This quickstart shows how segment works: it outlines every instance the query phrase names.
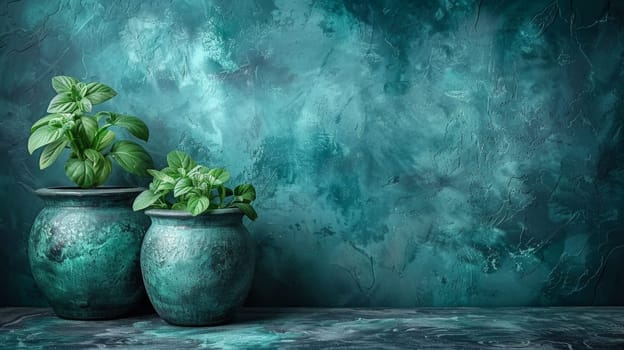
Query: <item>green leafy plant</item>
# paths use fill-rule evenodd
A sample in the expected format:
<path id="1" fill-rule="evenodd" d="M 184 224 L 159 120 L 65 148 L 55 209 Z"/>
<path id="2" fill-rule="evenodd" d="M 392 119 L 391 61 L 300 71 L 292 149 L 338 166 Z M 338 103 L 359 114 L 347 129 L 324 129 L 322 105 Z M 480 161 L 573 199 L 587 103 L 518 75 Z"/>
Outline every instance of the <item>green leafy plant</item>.
<path id="1" fill-rule="evenodd" d="M 36 122 L 31 128 L 28 144 L 28 150 L 30 154 L 43 147 L 39 162 L 40 169 L 44 169 L 53 164 L 65 149 L 70 149 L 70 155 L 65 164 L 65 173 L 74 183 L 83 188 L 91 188 L 104 184 L 112 170 L 112 158 L 125 170 L 136 175 L 147 176 L 147 169 L 153 167 L 152 159 L 142 146 L 134 142 L 124 140 L 116 141 L 116 134 L 109 129 L 114 126 L 126 129 L 136 138 L 147 141 L 149 137 L 149 130 L 145 123 L 138 118 L 133 116 L 104 111 L 91 115 L 93 106 L 105 102 L 118 94 L 110 86 L 97 82 L 84 83 L 68 76 L 57 76 L 52 79 L 52 85 L 57 94 L 50 102 L 47 110 L 48 114 Z"/>
<path id="2" fill-rule="evenodd" d="M 211 169 L 198 164 L 188 155 L 180 151 L 174 150 L 167 155 L 168 166 L 159 171 L 151 169 L 146 171 L 154 178 L 148 189 L 141 193 L 135 200 L 133 204 L 133 210 L 137 211 L 147 208 L 154 208 L 180 210 L 185 210 L 196 216 L 216 209 L 227 208 L 238 208 L 251 220 L 257 219 L 257 214 L 251 204 L 256 198 L 255 188 L 250 184 L 237 185 L 233 190 L 225 186 L 231 175 L 224 168 L 215 168 Z"/>

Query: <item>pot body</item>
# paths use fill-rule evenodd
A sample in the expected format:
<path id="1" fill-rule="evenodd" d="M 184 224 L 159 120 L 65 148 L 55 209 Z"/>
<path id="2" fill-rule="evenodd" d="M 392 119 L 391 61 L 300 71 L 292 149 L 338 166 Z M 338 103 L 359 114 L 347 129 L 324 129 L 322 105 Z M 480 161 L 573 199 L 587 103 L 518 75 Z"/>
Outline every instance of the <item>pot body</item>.
<path id="1" fill-rule="evenodd" d="M 34 221 L 29 238 L 29 257 L 32 274 L 37 284 L 58 316 L 71 319 L 109 319 L 123 316 L 133 311 L 145 301 L 140 268 L 140 249 L 143 237 L 149 225 L 149 219 L 142 214 L 131 211 L 131 202 L 144 189 L 138 188 L 103 188 L 97 189 L 49 188 L 35 191 L 44 201 L 44 207 Z"/>
<path id="2" fill-rule="evenodd" d="M 185 212 L 169 210 L 149 210 L 145 212 L 153 220 L 143 242 L 141 254 L 141 267 L 144 282 L 149 299 L 160 317 L 169 323 L 177 325 L 194 326 L 213 325 L 227 322 L 233 315 L 236 308 L 242 305 L 247 295 L 253 279 L 255 261 L 253 247 L 249 233 L 242 223 L 243 214 L 237 209 L 220 209 L 205 215 L 194 217 Z"/>

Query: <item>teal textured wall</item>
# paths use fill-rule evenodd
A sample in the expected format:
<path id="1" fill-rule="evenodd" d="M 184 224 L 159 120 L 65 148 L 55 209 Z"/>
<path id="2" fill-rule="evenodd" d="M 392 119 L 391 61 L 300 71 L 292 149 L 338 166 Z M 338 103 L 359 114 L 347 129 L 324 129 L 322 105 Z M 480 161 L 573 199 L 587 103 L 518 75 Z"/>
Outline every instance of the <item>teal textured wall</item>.
<path id="1" fill-rule="evenodd" d="M 60 163 L 42 173 L 25 149 L 30 124 L 42 116 L 53 93 L 49 78 L 60 73 L 107 83 L 120 95 L 101 107 L 144 117 L 152 132 L 148 148 L 160 166 L 167 151 L 176 147 L 213 166 L 227 166 L 239 181 L 250 180 L 257 186 L 259 220 L 247 225 L 256 243 L 258 264 L 249 303 L 255 305 L 386 305 L 390 306 L 624 304 L 624 72 L 624 3 L 620 1 L 364 0 L 133 1 L 30 1 L 4 1 L 0 5 L 0 165 L 0 278 L 2 304 L 39 304 L 43 302 L 31 279 L 26 258 L 26 237 L 41 203 L 30 191 L 35 188 L 67 184 Z M 108 184 L 134 185 L 146 183 L 118 171 Z"/>

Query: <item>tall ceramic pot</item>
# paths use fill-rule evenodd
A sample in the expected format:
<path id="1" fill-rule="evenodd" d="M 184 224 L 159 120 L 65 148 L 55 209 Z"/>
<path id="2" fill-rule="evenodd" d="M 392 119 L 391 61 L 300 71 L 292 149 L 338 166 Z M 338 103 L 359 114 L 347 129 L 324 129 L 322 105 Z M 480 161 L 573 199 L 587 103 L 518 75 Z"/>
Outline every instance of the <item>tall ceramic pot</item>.
<path id="1" fill-rule="evenodd" d="M 141 265 L 144 282 L 149 299 L 160 317 L 171 324 L 191 326 L 213 325 L 227 322 L 233 316 L 235 309 L 243 304 L 252 282 L 254 271 L 254 252 L 249 233 L 242 223 L 243 214 L 237 209 L 220 209 L 204 215 L 194 217 L 184 211 L 164 210 L 147 210 L 146 214 L 151 217 L 152 222 L 143 242 L 141 254 Z"/>
<path id="2" fill-rule="evenodd" d="M 44 201 L 44 207 L 35 219 L 29 238 L 29 258 L 33 277 L 57 315 L 64 318 L 85 320 L 118 318 L 129 313 L 146 301 L 140 270 L 140 249 L 143 237 L 149 225 L 149 219 L 131 210 L 131 202 L 144 189 L 138 188 L 107 188 L 89 189 L 67 188 L 48 188 L 35 191 Z"/>

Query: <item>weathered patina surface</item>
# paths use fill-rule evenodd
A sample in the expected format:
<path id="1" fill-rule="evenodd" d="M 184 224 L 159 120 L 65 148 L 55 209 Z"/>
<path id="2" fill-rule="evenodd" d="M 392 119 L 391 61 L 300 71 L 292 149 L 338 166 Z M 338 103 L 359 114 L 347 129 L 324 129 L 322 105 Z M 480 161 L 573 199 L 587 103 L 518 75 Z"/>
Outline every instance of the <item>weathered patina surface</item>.
<path id="1" fill-rule="evenodd" d="M 169 322 L 180 325 L 207 325 L 223 323 L 231 318 L 236 308 L 242 305 L 246 298 L 253 279 L 255 262 L 253 246 L 248 232 L 242 223 L 243 213 L 237 209 L 220 209 L 207 214 L 194 217 L 186 212 L 166 210 L 149 210 L 145 213 L 151 218 L 152 224 L 146 234 L 141 251 L 141 267 L 146 288 L 150 301 L 159 315 Z"/>
<path id="2" fill-rule="evenodd" d="M 65 176 L 60 163 L 42 172 L 27 151 L 28 128 L 44 114 L 51 96 L 50 78 L 60 73 L 109 84 L 120 94 L 101 108 L 137 114 L 150 126 L 149 150 L 160 168 L 169 149 L 181 149 L 205 165 L 228 168 L 238 181 L 256 185 L 258 220 L 247 226 L 256 243 L 257 275 L 248 300 L 251 305 L 398 306 L 624 305 L 624 12 L 624 0 L 208 0 L 196 1 L 58 0 L 54 1 L 2 1 L 0 5 L 0 197 L 0 285 L 0 303 L 30 305 L 41 303 L 27 268 L 26 236 L 40 205 L 28 189 L 63 184 Z M 116 173 L 108 184 L 142 185 L 141 180 Z"/>
<path id="3" fill-rule="evenodd" d="M 470 350 L 475 349 L 624 349 L 624 308 L 567 307 L 563 308 L 500 308 L 494 309 L 472 308 L 372 309 L 276 308 L 241 309 L 230 324 L 213 327 L 179 327 L 170 325 L 155 315 L 147 315 L 111 321 L 73 321 L 58 319 L 47 309 L 17 308 L 0 309 L 0 344 L 7 348 L 48 349 L 52 348 L 71 349 L 120 347 L 126 349 L 233 349 L 448 349 Z"/>
<path id="4" fill-rule="evenodd" d="M 144 214 L 131 211 L 131 201 L 143 190 L 139 188 L 121 189 L 42 189 L 37 192 L 45 202 L 44 207 L 34 221 L 29 240 L 29 256 L 31 269 L 38 286 L 58 315 L 62 317 L 81 319 L 101 319 L 118 317 L 135 310 L 145 302 L 145 294 L 141 277 L 139 258 L 142 239 L 149 225 L 149 219 Z"/>

